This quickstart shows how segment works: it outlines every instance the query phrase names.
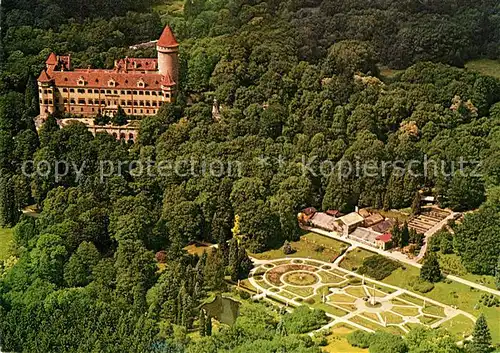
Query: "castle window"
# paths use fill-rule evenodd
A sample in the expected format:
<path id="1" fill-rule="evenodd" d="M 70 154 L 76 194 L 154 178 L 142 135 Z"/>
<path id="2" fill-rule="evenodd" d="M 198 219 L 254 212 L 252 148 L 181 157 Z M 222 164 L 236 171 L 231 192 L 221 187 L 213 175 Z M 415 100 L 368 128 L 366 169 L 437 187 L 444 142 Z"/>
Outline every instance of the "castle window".
<path id="1" fill-rule="evenodd" d="M 64 99 L 64 104 L 67 104 L 68 103 L 68 99 Z"/>
<path id="2" fill-rule="evenodd" d="M 130 95 L 133 93 L 129 90 L 128 92 L 127 90 L 127 94 Z"/>
<path id="3" fill-rule="evenodd" d="M 104 92 L 106 91 L 101 89 L 100 92 L 102 94 L 106 93 Z"/>
<path id="4" fill-rule="evenodd" d="M 138 93 L 135 89 L 133 92 L 134 95 L 137 95 Z"/>
<path id="5" fill-rule="evenodd" d="M 80 110 L 82 113 L 84 110 L 83 106 Z"/>
<path id="6" fill-rule="evenodd" d="M 145 81 L 144 83 L 143 79 L 141 79 L 137 82 L 137 86 L 141 88 L 144 88 L 145 86 Z"/>
<path id="7" fill-rule="evenodd" d="M 39 101 L 40 104 L 43 104 L 43 102 L 41 98 Z"/>
<path id="8" fill-rule="evenodd" d="M 151 106 L 151 105 L 150 101 L 146 101 L 145 104 L 146 102 L 146 106 L 149 106 L 147 107 Z"/>
<path id="9" fill-rule="evenodd" d="M 139 101 L 139 106 L 144 106 L 144 101 L 140 100 L 142 101 Z"/>
<path id="10" fill-rule="evenodd" d="M 120 94 L 123 95 L 125 95 L 127 93 L 123 90 L 121 90 Z"/>
<path id="11" fill-rule="evenodd" d="M 71 87 L 69 91 L 71 92 L 69 93 L 74 93 L 74 89 L 72 88 Z"/>
<path id="12" fill-rule="evenodd" d="M 45 106 L 46 105 L 48 105 L 48 101 L 46 98 L 44 101 Z"/>
<path id="13" fill-rule="evenodd" d="M 160 91 L 158 91 L 158 96 L 163 96 L 162 92 Z"/>
<path id="14" fill-rule="evenodd" d="M 156 96 L 156 94 L 157 96 L 156 91 L 153 91 L 150 93 L 154 96 Z"/>
<path id="15" fill-rule="evenodd" d="M 139 95 L 144 95 L 144 92 L 143 91 L 139 91 Z"/>
<path id="16" fill-rule="evenodd" d="M 142 110 L 141 108 L 140 113 L 143 114 L 143 109 Z"/>
<path id="17" fill-rule="evenodd" d="M 168 98 L 170 98 L 170 93 L 165 93 L 165 97 Z"/>
<path id="18" fill-rule="evenodd" d="M 79 99 L 78 102 L 78 104 L 84 105 L 85 103 L 85 99 Z"/>
<path id="19" fill-rule="evenodd" d="M 152 104 L 153 107 L 156 107 L 157 106 L 157 102 L 155 101 L 153 101 Z"/>
<path id="20" fill-rule="evenodd" d="M 137 109 L 134 109 L 134 113 L 137 113 Z"/>
<path id="21" fill-rule="evenodd" d="M 85 90 L 83 89 L 78 89 L 78 93 L 83 94 L 85 93 Z"/>
<path id="22" fill-rule="evenodd" d="M 145 95 L 150 95 L 150 91 L 145 91 Z"/>
<path id="23" fill-rule="evenodd" d="M 75 104 L 75 99 L 71 99 L 70 102 L 71 104 Z"/>
<path id="24" fill-rule="evenodd" d="M 88 93 L 92 94 L 93 92 L 93 90 L 92 89 L 88 89 L 87 92 Z"/>
<path id="25" fill-rule="evenodd" d="M 94 92 L 94 94 L 99 94 L 99 90 L 97 89 L 95 89 Z"/>
<path id="26" fill-rule="evenodd" d="M 118 93 L 118 91 L 116 90 L 114 90 L 114 94 L 117 95 Z"/>
<path id="27" fill-rule="evenodd" d="M 53 103 L 53 101 L 51 100 L 49 100 L 49 104 L 52 105 Z"/>
<path id="28" fill-rule="evenodd" d="M 46 90 L 49 92 L 47 93 L 52 93 L 52 90 L 50 89 Z"/>
<path id="29" fill-rule="evenodd" d="M 63 92 L 66 93 L 68 92 L 68 89 L 67 88 L 63 88 Z"/>
<path id="30" fill-rule="evenodd" d="M 40 88 L 39 91 L 40 94 L 44 91 Z"/>
<path id="31" fill-rule="evenodd" d="M 121 103 L 122 106 L 125 106 L 126 105 L 126 101 L 124 100 L 122 100 Z"/>
<path id="32" fill-rule="evenodd" d="M 112 91 L 110 90 L 106 90 L 106 94 L 112 94 Z"/>
<path id="33" fill-rule="evenodd" d="M 131 109 L 128 109 L 128 113 L 130 114 L 131 113 Z"/>
<path id="34" fill-rule="evenodd" d="M 149 114 L 149 110 L 146 110 L 146 114 Z"/>

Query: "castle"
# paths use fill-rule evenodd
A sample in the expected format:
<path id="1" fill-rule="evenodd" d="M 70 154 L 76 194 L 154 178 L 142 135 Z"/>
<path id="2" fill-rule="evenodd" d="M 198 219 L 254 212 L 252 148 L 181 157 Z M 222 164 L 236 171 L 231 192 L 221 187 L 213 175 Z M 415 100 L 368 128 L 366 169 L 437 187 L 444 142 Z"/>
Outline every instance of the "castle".
<path id="1" fill-rule="evenodd" d="M 179 73 L 178 49 L 179 45 L 170 27 L 167 25 L 156 44 L 158 54 L 156 58 L 127 58 L 116 61 L 113 69 L 73 69 L 71 65 L 71 56 L 59 56 L 52 52 L 46 61 L 46 67 L 41 73 L 38 79 L 40 114 L 38 120 L 42 122 L 46 120 L 49 115 L 54 113 L 71 114 L 72 118 L 58 120 L 59 125 L 63 126 L 75 120 L 85 123 L 93 133 L 104 132 L 110 133 L 119 139 L 135 141 L 138 131 L 138 124 L 136 120 L 124 126 L 106 125 L 95 125 L 94 118 L 99 114 L 111 116 L 115 115 L 120 106 L 128 116 L 148 116 L 155 115 L 163 104 L 172 102 L 175 98 Z"/>

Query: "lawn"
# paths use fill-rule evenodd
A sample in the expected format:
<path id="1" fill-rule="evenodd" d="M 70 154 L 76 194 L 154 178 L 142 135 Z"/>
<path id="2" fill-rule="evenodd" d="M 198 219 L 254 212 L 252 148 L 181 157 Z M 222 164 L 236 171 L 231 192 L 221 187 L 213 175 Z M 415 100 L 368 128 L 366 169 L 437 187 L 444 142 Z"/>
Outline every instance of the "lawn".
<path id="1" fill-rule="evenodd" d="M 385 312 L 381 313 L 382 317 L 386 319 L 387 324 L 399 324 L 403 322 L 403 321 L 402 317 L 391 312 Z"/>
<path id="2" fill-rule="evenodd" d="M 345 292 L 358 298 L 362 298 L 367 297 L 367 295 L 363 287 L 359 286 L 360 287 L 351 286 L 349 287 L 344 289 L 345 291 Z"/>
<path id="3" fill-rule="evenodd" d="M 334 274 L 329 272 L 323 271 L 319 271 L 321 272 L 316 273 L 320 276 L 322 283 L 329 284 L 336 284 L 345 281 L 345 279 Z"/>
<path id="4" fill-rule="evenodd" d="M 467 63 L 465 67 L 470 70 L 479 72 L 484 75 L 492 76 L 500 79 L 500 61 L 497 60 L 481 59 L 478 60 L 474 60 Z"/>
<path id="5" fill-rule="evenodd" d="M 461 340 L 465 337 L 469 336 L 472 332 L 473 328 L 473 324 L 470 319 L 469 319 L 463 315 L 458 315 L 452 319 L 445 322 L 441 327 L 446 329 L 458 339 Z"/>
<path id="6" fill-rule="evenodd" d="M 415 308 L 405 307 L 393 306 L 391 310 L 394 312 L 403 316 L 413 317 L 419 315 L 419 313 L 418 308 L 414 307 Z"/>
<path id="7" fill-rule="evenodd" d="M 340 317 L 344 316 L 348 314 L 348 311 L 343 310 L 324 303 L 321 303 L 321 298 L 319 297 L 314 297 L 316 303 L 313 306 L 314 308 L 323 310 L 327 313 Z"/>
<path id="8" fill-rule="evenodd" d="M 328 342 L 327 346 L 323 347 L 323 350 L 328 353 L 368 353 L 368 349 L 364 349 L 353 347 L 348 343 L 347 338 L 348 334 L 356 330 L 346 325 L 342 324 L 334 327 L 330 333 L 332 334 L 327 337 Z"/>
<path id="9" fill-rule="evenodd" d="M 445 282 L 435 283 L 435 289 L 423 295 L 432 299 L 451 306 L 455 305 L 460 309 L 472 314 L 477 317 L 482 313 L 485 315 L 491 332 L 494 344 L 500 343 L 500 308 L 479 306 L 476 309 L 476 304 L 478 303 L 481 296 L 484 292 L 474 289 L 460 283 L 454 282 L 447 283 Z M 411 291 L 408 281 L 411 277 L 419 275 L 419 270 L 413 267 L 409 267 L 404 270 L 400 268 L 395 271 L 388 277 L 383 280 L 383 282 L 404 288 Z"/>
<path id="10" fill-rule="evenodd" d="M 355 271 L 360 267 L 362 266 L 364 259 L 371 256 L 376 255 L 375 253 L 362 249 L 358 248 L 348 252 L 348 253 L 345 257 L 341 263 L 340 267 L 344 268 L 351 271 Z"/>
<path id="11" fill-rule="evenodd" d="M 425 308 L 423 309 L 423 313 L 437 316 L 444 317 L 446 316 L 444 312 L 444 308 L 443 307 L 430 304 L 426 304 Z"/>
<path id="12" fill-rule="evenodd" d="M 10 246 L 13 240 L 13 233 L 12 229 L 6 228 L 0 228 L 0 260 L 4 260 L 8 258 L 10 254 Z"/>
<path id="13" fill-rule="evenodd" d="M 301 237 L 300 241 L 293 242 L 291 243 L 292 247 L 295 251 L 292 255 L 285 255 L 282 247 L 278 249 L 274 249 L 258 254 L 251 254 L 251 256 L 260 260 L 272 260 L 286 257 L 295 258 L 299 257 L 304 258 L 309 258 L 327 262 L 333 262 L 341 253 L 343 249 L 347 247 L 345 243 L 326 237 L 313 233 L 309 233 Z"/>
<path id="14" fill-rule="evenodd" d="M 303 297 L 307 297 L 312 295 L 313 293 L 314 295 L 314 289 L 310 287 L 297 287 L 287 286 L 283 288 L 287 291 L 297 295 L 298 296 Z"/>

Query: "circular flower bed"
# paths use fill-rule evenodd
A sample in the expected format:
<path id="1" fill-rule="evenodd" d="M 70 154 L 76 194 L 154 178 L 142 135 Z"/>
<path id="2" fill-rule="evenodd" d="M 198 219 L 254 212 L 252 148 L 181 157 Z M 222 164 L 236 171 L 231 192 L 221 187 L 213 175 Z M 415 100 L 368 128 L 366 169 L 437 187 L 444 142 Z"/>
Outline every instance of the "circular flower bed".
<path id="1" fill-rule="evenodd" d="M 295 272 L 287 274 L 283 277 L 283 281 L 288 284 L 296 286 L 309 286 L 314 284 L 318 282 L 319 281 L 317 277 L 313 274 L 309 272 L 301 271 L 297 271 L 299 272 Z"/>
<path id="2" fill-rule="evenodd" d="M 282 286 L 283 284 L 280 278 L 286 273 L 294 271 L 305 271 L 314 272 L 316 268 L 311 266 L 305 265 L 293 264 L 284 265 L 278 266 L 270 270 L 266 274 L 266 279 L 272 284 L 276 286 Z"/>

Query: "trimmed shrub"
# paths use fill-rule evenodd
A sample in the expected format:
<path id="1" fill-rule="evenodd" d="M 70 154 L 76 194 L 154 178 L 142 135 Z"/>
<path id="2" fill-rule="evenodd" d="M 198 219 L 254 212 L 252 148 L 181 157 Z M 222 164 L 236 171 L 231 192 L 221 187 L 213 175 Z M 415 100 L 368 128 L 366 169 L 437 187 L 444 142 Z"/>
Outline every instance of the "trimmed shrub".
<path id="1" fill-rule="evenodd" d="M 347 336 L 348 343 L 352 346 L 354 347 L 358 347 L 364 349 L 368 348 L 370 346 L 373 336 L 374 335 L 365 331 L 358 330 L 353 332 Z"/>
<path id="2" fill-rule="evenodd" d="M 367 258 L 363 261 L 363 265 L 359 268 L 358 273 L 366 275 L 377 280 L 382 280 L 390 275 L 395 270 L 401 266 L 400 264 L 381 255 L 375 255 Z"/>
<path id="3" fill-rule="evenodd" d="M 412 277 L 409 282 L 409 284 L 412 288 L 412 289 L 421 293 L 427 293 L 434 289 L 434 284 L 430 282 L 426 281 L 419 277 Z"/>

